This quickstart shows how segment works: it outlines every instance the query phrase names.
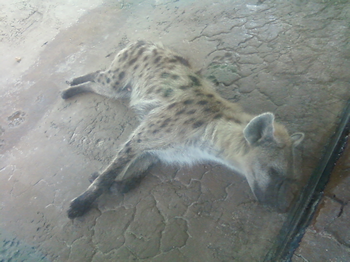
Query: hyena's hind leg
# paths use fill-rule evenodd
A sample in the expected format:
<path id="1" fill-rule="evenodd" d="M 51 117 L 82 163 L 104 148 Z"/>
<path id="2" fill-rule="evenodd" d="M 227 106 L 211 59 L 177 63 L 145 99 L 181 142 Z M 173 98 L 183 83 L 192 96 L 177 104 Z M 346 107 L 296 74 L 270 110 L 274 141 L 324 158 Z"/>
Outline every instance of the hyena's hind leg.
<path id="1" fill-rule="evenodd" d="M 70 87 L 62 91 L 61 96 L 63 99 L 67 99 L 79 94 L 89 92 L 98 94 L 107 97 L 116 99 L 119 98 L 126 98 L 130 97 L 131 91 L 131 87 L 130 83 L 127 83 L 125 78 L 123 81 L 114 80 L 115 76 L 113 74 L 106 72 L 97 71 L 83 76 L 78 77 L 69 82 Z"/>
<path id="2" fill-rule="evenodd" d="M 93 82 L 85 82 L 87 83 L 82 83 L 78 85 L 72 86 L 62 91 L 61 96 L 64 99 L 68 99 L 72 97 L 81 93 L 91 92 L 94 93 L 94 89 L 92 88 Z"/>
<path id="3" fill-rule="evenodd" d="M 100 74 L 100 70 L 95 72 L 91 73 L 75 78 L 71 81 L 70 81 L 65 82 L 70 85 L 70 87 L 62 91 L 61 96 L 63 99 L 67 99 L 81 93 L 90 92 L 95 92 L 93 85 L 96 85 L 95 80 Z"/>
<path id="4" fill-rule="evenodd" d="M 69 86 L 74 86 L 91 81 L 94 81 L 100 73 L 101 72 L 99 69 L 98 71 L 87 74 L 73 79 L 71 82 L 67 81 L 67 84 L 71 85 Z"/>

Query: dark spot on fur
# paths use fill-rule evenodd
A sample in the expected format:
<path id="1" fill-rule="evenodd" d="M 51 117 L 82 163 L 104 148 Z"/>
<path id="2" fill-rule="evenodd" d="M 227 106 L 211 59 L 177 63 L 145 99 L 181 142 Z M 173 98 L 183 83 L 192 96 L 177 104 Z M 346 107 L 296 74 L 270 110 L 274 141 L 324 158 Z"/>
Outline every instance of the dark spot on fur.
<path id="1" fill-rule="evenodd" d="M 236 123 L 241 124 L 241 121 L 233 117 L 226 117 L 228 118 L 224 118 L 228 121 L 232 121 Z"/>
<path id="2" fill-rule="evenodd" d="M 132 70 L 136 70 L 139 66 L 140 65 L 135 65 L 134 69 Z"/>
<path id="3" fill-rule="evenodd" d="M 190 66 L 188 61 L 182 57 L 180 56 L 174 56 L 175 58 L 176 59 L 182 64 L 188 67 Z"/>
<path id="4" fill-rule="evenodd" d="M 143 140 L 139 139 L 138 138 L 137 143 L 141 143 L 142 141 Z"/>
<path id="5" fill-rule="evenodd" d="M 133 58 L 133 59 L 129 61 L 129 65 L 133 65 L 137 60 L 139 58 L 135 57 L 137 58 Z"/>
<path id="6" fill-rule="evenodd" d="M 169 127 L 166 131 L 167 133 L 171 133 L 173 130 L 170 128 Z"/>
<path id="7" fill-rule="evenodd" d="M 209 94 L 205 95 L 209 98 L 211 98 L 215 96 L 212 94 Z"/>
<path id="8" fill-rule="evenodd" d="M 148 60 L 149 57 L 147 56 L 145 56 L 143 60 L 144 61 Z M 146 67 L 148 64 L 148 63 L 144 66 Z"/>
<path id="9" fill-rule="evenodd" d="M 110 83 L 110 78 L 107 77 L 106 82 L 109 83 Z"/>
<path id="10" fill-rule="evenodd" d="M 148 81 L 152 80 L 154 77 L 153 75 L 149 76 L 145 79 Z"/>
<path id="11" fill-rule="evenodd" d="M 178 60 L 174 58 L 175 59 L 171 59 L 167 62 L 171 63 L 174 63 L 178 61 Z"/>
<path id="12" fill-rule="evenodd" d="M 195 101 L 191 99 L 187 99 L 189 100 L 185 100 L 183 103 L 183 104 L 188 105 L 193 103 Z"/>
<path id="13" fill-rule="evenodd" d="M 164 72 L 161 74 L 161 78 L 167 78 L 171 75 L 168 73 Z"/>
<path id="14" fill-rule="evenodd" d="M 175 102 L 171 104 L 170 104 L 167 109 L 170 109 L 176 106 L 178 104 Z"/>
<path id="15" fill-rule="evenodd" d="M 140 47 L 141 46 L 146 44 L 146 42 L 142 40 L 138 40 L 136 44 L 136 48 Z"/>
<path id="16" fill-rule="evenodd" d="M 160 93 L 162 90 L 162 88 L 158 88 L 156 91 L 156 93 Z"/>
<path id="17" fill-rule="evenodd" d="M 119 71 L 120 69 L 118 67 L 115 71 L 114 69 L 114 73 L 120 72 Z"/>
<path id="18" fill-rule="evenodd" d="M 179 76 L 174 74 L 170 77 L 175 80 L 179 79 Z"/>
<path id="19" fill-rule="evenodd" d="M 121 72 L 120 72 L 118 76 L 119 80 L 122 80 L 124 78 L 125 74 L 125 72 L 123 71 Z"/>
<path id="20" fill-rule="evenodd" d="M 183 109 L 179 111 L 174 115 L 179 115 L 184 113 L 184 112 L 187 110 Z"/>
<path id="21" fill-rule="evenodd" d="M 157 56 L 159 57 L 156 57 L 155 61 L 154 59 L 154 64 L 158 64 L 161 58 L 161 56 Z"/>
<path id="22" fill-rule="evenodd" d="M 117 82 L 119 81 L 115 82 L 114 86 L 112 87 L 116 89 L 119 87 L 119 82 Z"/>
<path id="23" fill-rule="evenodd" d="M 152 53 L 156 56 L 158 53 L 157 49 L 153 49 Z"/>
<path id="24" fill-rule="evenodd" d="M 224 115 L 221 113 L 216 114 L 213 118 L 214 119 L 218 119 L 222 117 Z"/>
<path id="25" fill-rule="evenodd" d="M 143 73 L 140 73 L 139 76 L 139 78 L 142 78 L 143 77 Z"/>
<path id="26" fill-rule="evenodd" d="M 193 128 L 197 128 L 203 125 L 204 123 L 204 122 L 200 120 L 201 121 L 198 121 L 193 124 Z"/>
<path id="27" fill-rule="evenodd" d="M 204 112 L 205 112 L 214 113 L 212 114 L 218 113 L 220 112 L 220 108 L 217 106 L 209 105 L 211 106 L 207 106 L 204 108 Z"/>
<path id="28" fill-rule="evenodd" d="M 204 105 L 208 103 L 208 101 L 204 100 L 200 100 L 202 101 L 197 102 L 197 104 L 202 105 Z"/>
<path id="29" fill-rule="evenodd" d="M 196 113 L 196 110 L 194 109 L 191 110 L 186 113 L 189 115 Z"/>
<path id="30" fill-rule="evenodd" d="M 184 90 L 186 90 L 190 88 L 190 86 L 187 86 L 183 85 L 179 87 L 179 89 Z"/>
<path id="31" fill-rule="evenodd" d="M 144 52 L 145 48 L 144 47 L 140 49 L 137 54 L 139 56 Z"/>
<path id="32" fill-rule="evenodd" d="M 168 118 L 165 120 L 164 121 L 160 127 L 161 128 L 163 128 L 167 126 L 171 120 L 171 118 Z"/>
<path id="33" fill-rule="evenodd" d="M 156 128 L 155 131 L 154 129 L 152 133 L 155 134 L 159 132 L 158 128 L 157 130 Z"/>
<path id="34" fill-rule="evenodd" d="M 166 88 L 168 89 L 165 89 L 163 96 L 164 97 L 168 97 L 172 95 L 173 91 L 174 90 L 170 88 Z"/>
<path id="35" fill-rule="evenodd" d="M 125 61 L 126 60 L 128 56 L 128 52 L 126 50 L 123 54 L 121 61 Z"/>
<path id="36" fill-rule="evenodd" d="M 191 118 L 187 120 L 183 123 L 185 124 L 189 124 L 196 120 L 195 118 Z"/>
<path id="37" fill-rule="evenodd" d="M 199 96 L 203 96 L 205 95 L 201 92 L 203 91 L 199 89 L 195 89 L 194 91 L 196 94 L 196 96 L 201 97 Z"/>
<path id="38" fill-rule="evenodd" d="M 196 77 L 191 75 L 189 75 L 189 77 L 191 80 L 193 85 L 196 86 L 201 86 L 200 80 Z"/>

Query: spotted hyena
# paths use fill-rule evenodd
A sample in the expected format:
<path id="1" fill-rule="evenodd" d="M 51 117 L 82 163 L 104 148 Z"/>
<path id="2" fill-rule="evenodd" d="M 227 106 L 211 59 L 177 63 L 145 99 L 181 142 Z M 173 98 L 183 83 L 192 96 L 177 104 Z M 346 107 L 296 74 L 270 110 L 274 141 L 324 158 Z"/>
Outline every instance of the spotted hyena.
<path id="1" fill-rule="evenodd" d="M 108 70 L 95 72 L 74 79 L 70 83 L 70 87 L 62 92 L 62 98 L 66 99 L 83 92 L 91 92 L 112 98 L 129 98 L 131 107 L 135 109 L 140 117 L 140 124 L 121 147 L 113 161 L 100 173 L 84 193 L 72 200 L 68 212 L 71 219 L 82 215 L 89 210 L 92 204 L 105 190 L 115 183 L 121 191 L 125 192 L 146 173 L 150 166 L 159 161 L 172 164 L 189 165 L 205 161 L 215 161 L 246 177 L 250 187 L 257 200 L 282 211 L 287 209 L 292 198 L 293 170 L 293 150 L 304 138 L 304 133 L 296 133 L 290 136 L 284 126 L 275 122 L 273 113 L 263 113 L 257 116 L 253 116 L 242 111 L 241 107 L 222 98 L 214 89 L 212 84 L 195 73 L 185 58 L 161 46 L 143 41 L 139 41 L 130 45 L 118 53 Z"/>

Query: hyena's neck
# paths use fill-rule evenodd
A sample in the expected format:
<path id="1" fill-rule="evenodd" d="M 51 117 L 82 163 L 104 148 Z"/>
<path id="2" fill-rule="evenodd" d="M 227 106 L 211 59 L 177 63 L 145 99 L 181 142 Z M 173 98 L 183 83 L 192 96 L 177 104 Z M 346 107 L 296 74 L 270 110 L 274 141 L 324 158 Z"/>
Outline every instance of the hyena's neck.
<path id="1" fill-rule="evenodd" d="M 233 169 L 239 173 L 243 175 L 244 171 L 243 164 L 245 157 L 250 151 L 250 147 L 244 137 L 243 131 L 247 124 L 253 117 L 251 115 L 241 112 L 239 116 L 235 115 L 234 121 L 228 117 L 223 119 L 216 123 L 209 124 L 206 134 L 207 138 L 213 141 L 214 148 L 216 148 L 220 153 L 220 157 L 227 166 Z M 231 115 L 236 113 L 229 109 L 229 113 L 224 112 L 224 114 Z M 237 105 L 233 104 L 231 105 L 235 107 Z"/>

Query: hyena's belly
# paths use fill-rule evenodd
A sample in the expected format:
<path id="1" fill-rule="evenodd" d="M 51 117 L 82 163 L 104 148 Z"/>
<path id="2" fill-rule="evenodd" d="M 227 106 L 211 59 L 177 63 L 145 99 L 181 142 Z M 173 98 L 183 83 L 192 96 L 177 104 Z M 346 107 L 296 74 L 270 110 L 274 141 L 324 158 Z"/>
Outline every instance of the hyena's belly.
<path id="1" fill-rule="evenodd" d="M 188 165 L 193 165 L 197 163 L 210 161 L 219 162 L 223 161 L 217 157 L 215 153 L 209 150 L 190 146 L 192 147 L 175 147 L 164 150 L 151 151 L 165 164 Z"/>

